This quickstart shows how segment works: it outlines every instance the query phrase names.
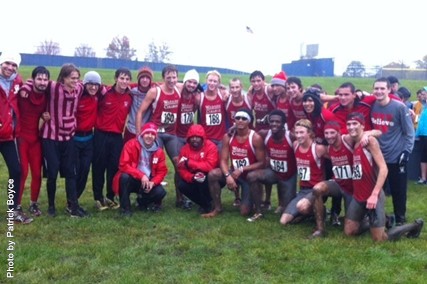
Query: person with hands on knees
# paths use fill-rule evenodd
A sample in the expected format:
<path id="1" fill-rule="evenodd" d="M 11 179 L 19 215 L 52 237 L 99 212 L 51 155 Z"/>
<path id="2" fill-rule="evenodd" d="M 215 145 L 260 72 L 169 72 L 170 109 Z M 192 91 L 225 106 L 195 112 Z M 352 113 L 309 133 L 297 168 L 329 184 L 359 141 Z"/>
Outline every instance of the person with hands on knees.
<path id="1" fill-rule="evenodd" d="M 189 129 L 187 133 L 187 143 L 182 148 L 178 160 L 178 173 L 181 178 L 178 185 L 180 192 L 186 196 L 192 201 L 200 206 L 199 213 L 209 213 L 211 210 L 211 203 L 212 199 L 210 195 L 208 184 L 207 174 L 212 170 L 218 166 L 219 156 L 216 146 L 213 142 L 207 139 L 203 126 L 198 124 L 193 124 Z"/>
<path id="2" fill-rule="evenodd" d="M 121 214 L 129 217 L 132 213 L 131 208 L 130 195 L 132 192 L 138 195 L 138 205 L 141 210 L 147 210 L 151 204 L 150 209 L 154 212 L 161 210 L 161 202 L 167 193 L 161 184 L 167 174 L 167 170 L 165 154 L 162 148 L 158 146 L 157 137 L 157 126 L 150 122 L 143 126 L 140 133 L 137 137 L 130 139 L 125 145 L 121 154 L 119 166 L 119 170 L 114 177 L 113 184 L 114 193 L 120 197 Z"/>

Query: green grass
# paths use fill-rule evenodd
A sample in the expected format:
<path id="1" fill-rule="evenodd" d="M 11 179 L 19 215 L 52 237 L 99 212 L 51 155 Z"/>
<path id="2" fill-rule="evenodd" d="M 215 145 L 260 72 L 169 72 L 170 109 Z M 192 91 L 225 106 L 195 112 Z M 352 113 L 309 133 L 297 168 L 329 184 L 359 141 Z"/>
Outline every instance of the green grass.
<path id="1" fill-rule="evenodd" d="M 90 211 L 92 217 L 80 220 L 72 219 L 64 213 L 65 202 L 64 181 L 58 180 L 57 204 L 58 214 L 57 218 L 49 218 L 44 214 L 29 225 L 15 225 L 14 238 L 17 247 L 14 252 L 15 280 L 19 283 L 237 283 L 245 282 L 252 283 L 386 283 L 425 283 L 427 279 L 427 237 L 424 230 L 419 240 L 404 239 L 398 242 L 374 244 L 368 234 L 355 238 L 348 238 L 343 235 L 342 229 L 328 226 L 328 237 L 320 240 L 308 240 L 307 236 L 311 234 L 314 224 L 310 222 L 283 227 L 279 223 L 279 216 L 269 211 L 264 219 L 255 223 L 248 223 L 232 205 L 234 194 L 224 188 L 222 193 L 225 212 L 215 219 L 202 219 L 194 209 L 188 212 L 174 207 L 175 199 L 171 172 L 168 176 L 167 195 L 164 202 L 164 209 L 161 213 L 141 212 L 135 211 L 131 218 L 126 219 L 120 218 L 117 211 L 98 212 L 94 209 L 90 180 L 81 200 L 81 205 Z M 426 216 L 427 187 L 413 185 L 411 181 L 408 197 L 408 220 Z M 6 223 L 4 218 L 0 221 L 2 236 L 0 243 L 2 273 L 0 279 L 5 279 L 6 259 Z M 41 207 L 45 213 L 48 205 L 44 180 L 40 198 Z M 7 182 L 4 161 L 0 159 L 0 185 Z M 23 200 L 23 208 L 27 209 L 29 201 L 28 181 Z M 0 192 L 2 203 L 0 209 L 5 212 L 6 190 Z M 391 211 L 391 200 L 387 198 L 387 212 Z M 274 191 L 273 205 L 277 204 Z"/>
<path id="2" fill-rule="evenodd" d="M 94 207 L 90 180 L 79 203 L 91 213 L 91 218 L 79 220 L 72 219 L 64 214 L 65 202 L 64 180 L 58 179 L 57 203 L 58 215 L 55 219 L 46 216 L 47 202 L 45 179 L 42 186 L 40 202 L 44 214 L 29 225 L 15 225 L 13 234 L 16 247 L 14 252 L 15 283 L 262 283 L 427 283 L 427 233 L 425 227 L 419 240 L 404 239 L 398 242 L 373 243 L 368 234 L 355 238 L 348 238 L 343 235 L 342 228 L 327 226 L 328 237 L 320 240 L 307 240 L 315 225 L 310 222 L 283 227 L 279 223 L 279 216 L 269 211 L 264 219 L 255 223 L 248 223 L 232 205 L 234 194 L 224 188 L 222 193 L 225 212 L 216 218 L 207 220 L 200 217 L 195 208 L 188 212 L 175 208 L 175 198 L 172 168 L 169 163 L 167 195 L 164 201 L 164 209 L 161 213 L 137 212 L 129 219 L 120 218 L 117 211 L 97 212 Z M 420 217 L 426 219 L 427 187 L 415 185 L 410 181 L 408 196 L 408 221 Z M 0 220 L 0 283 L 6 283 L 7 255 L 6 221 L 3 216 Z M 0 193 L 0 210 L 4 217 L 6 210 L 6 195 L 7 171 L 4 160 L 0 157 L 0 183 L 4 186 Z M 306 86 L 316 81 L 330 89 L 337 87 L 342 78 L 302 78 Z M 23 206 L 26 211 L 29 204 L 29 179 L 23 197 Z M 101 70 L 102 77 L 113 78 L 113 70 Z M 388 213 L 392 211 L 391 199 L 387 198 L 386 208 Z M 24 76 L 32 68 L 20 67 Z M 277 205 L 276 191 L 273 189 L 273 205 Z M 372 80 L 366 79 L 366 84 L 372 84 Z M 157 72 L 156 81 L 161 76 Z"/>

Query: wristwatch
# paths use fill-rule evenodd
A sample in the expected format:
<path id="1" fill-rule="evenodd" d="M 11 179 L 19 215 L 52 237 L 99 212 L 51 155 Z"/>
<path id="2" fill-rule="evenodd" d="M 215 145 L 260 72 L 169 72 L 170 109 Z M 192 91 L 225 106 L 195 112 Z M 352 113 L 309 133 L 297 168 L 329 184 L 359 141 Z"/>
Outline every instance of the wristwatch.
<path id="1" fill-rule="evenodd" d="M 230 173 L 226 173 L 224 176 L 227 178 L 229 175 L 230 177 Z"/>

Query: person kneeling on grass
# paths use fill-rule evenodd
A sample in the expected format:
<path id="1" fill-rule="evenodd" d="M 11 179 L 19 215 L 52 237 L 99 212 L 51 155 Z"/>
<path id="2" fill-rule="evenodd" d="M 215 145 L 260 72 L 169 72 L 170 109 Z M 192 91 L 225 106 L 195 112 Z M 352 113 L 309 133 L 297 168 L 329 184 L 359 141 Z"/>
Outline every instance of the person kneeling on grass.
<path id="1" fill-rule="evenodd" d="M 216 145 L 211 141 L 207 139 L 203 126 L 198 124 L 193 124 L 189 129 L 187 133 L 187 143 L 182 148 L 178 160 L 178 166 L 177 166 L 179 177 L 178 188 L 181 193 L 200 206 L 199 213 L 209 213 L 211 210 L 211 203 L 212 199 L 210 195 L 208 184 L 207 175 L 210 171 L 218 166 L 219 157 Z"/>
<path id="2" fill-rule="evenodd" d="M 121 214 L 124 216 L 131 216 L 131 212 L 130 193 L 137 193 L 138 197 L 137 199 L 139 208 L 145 211 L 152 203 L 151 211 L 158 212 L 161 208 L 161 203 L 166 194 L 166 192 L 161 183 L 167 175 L 167 170 L 165 155 L 163 150 L 158 144 L 157 139 L 157 126 L 151 122 L 144 125 L 141 129 L 140 135 L 130 140 L 125 144 L 120 157 L 119 170 L 114 177 L 113 184 L 113 189 L 116 195 L 119 195 L 120 199 Z"/>
<path id="3" fill-rule="evenodd" d="M 348 115 L 346 124 L 348 133 L 355 143 L 353 153 L 353 197 L 349 205 L 346 215 L 344 231 L 347 236 L 352 236 L 360 234 L 369 229 L 373 240 L 379 242 L 388 240 L 392 241 L 397 240 L 405 234 L 408 238 L 416 238 L 420 235 L 424 222 L 421 218 L 417 219 L 414 223 L 394 227 L 386 232 L 385 229 L 386 218 L 385 213 L 385 195 L 382 189 L 388 173 L 388 169 L 378 142 L 374 137 L 370 136 L 368 144 L 363 147 L 362 139 L 364 135 L 364 128 L 365 122 L 364 117 L 361 113 L 353 112 Z M 368 215 L 369 221 L 369 225 L 364 221 L 365 215 Z"/>

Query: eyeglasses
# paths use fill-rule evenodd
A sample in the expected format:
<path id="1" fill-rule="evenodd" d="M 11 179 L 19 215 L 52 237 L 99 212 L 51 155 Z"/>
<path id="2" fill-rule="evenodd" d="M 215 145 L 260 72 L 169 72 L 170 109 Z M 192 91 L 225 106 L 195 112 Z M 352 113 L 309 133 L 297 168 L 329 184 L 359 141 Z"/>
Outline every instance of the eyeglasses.
<path id="1" fill-rule="evenodd" d="M 233 119 L 238 120 L 247 121 L 248 119 L 248 118 L 240 116 L 237 116 Z"/>

